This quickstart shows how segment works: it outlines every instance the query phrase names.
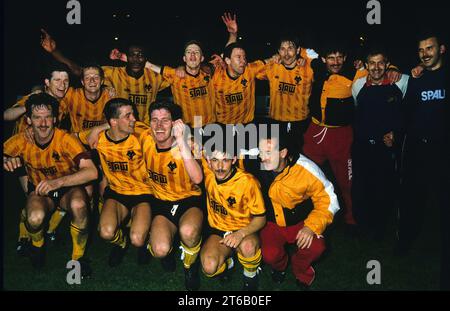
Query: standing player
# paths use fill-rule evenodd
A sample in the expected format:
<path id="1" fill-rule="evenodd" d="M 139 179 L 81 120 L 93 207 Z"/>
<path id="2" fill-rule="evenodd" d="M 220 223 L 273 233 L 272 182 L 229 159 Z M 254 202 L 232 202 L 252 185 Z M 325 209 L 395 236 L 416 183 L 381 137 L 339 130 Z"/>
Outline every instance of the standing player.
<path id="1" fill-rule="evenodd" d="M 29 254 L 32 263 L 35 268 L 43 267 L 45 258 L 44 247 L 44 228 L 46 216 L 55 210 L 56 206 L 60 206 L 62 209 L 70 211 L 73 217 L 70 228 L 73 244 L 72 259 L 80 262 L 82 276 L 90 275 L 90 268 L 86 261 L 82 259 L 85 251 L 88 234 L 89 197 L 83 185 L 97 178 L 97 171 L 89 155 L 75 138 L 60 129 L 55 128 L 56 118 L 58 114 L 58 103 L 56 99 L 45 93 L 31 95 L 26 102 L 27 122 L 31 127 L 33 132 L 34 142 L 30 142 L 23 133 L 15 135 L 4 143 L 4 168 L 11 171 L 17 168 L 21 158 L 27 170 L 29 179 L 25 226 L 32 241 Z"/>
<path id="2" fill-rule="evenodd" d="M 152 222 L 149 248 L 154 257 L 161 258 L 163 266 L 166 271 L 173 271 L 175 267 L 173 245 L 175 236 L 178 231 L 181 241 L 182 256 L 185 272 L 185 284 L 187 290 L 197 290 L 200 285 L 197 256 L 201 245 L 201 234 L 203 218 L 203 213 L 200 207 L 201 190 L 199 186 L 203 178 L 202 171 L 199 163 L 194 158 L 188 145 L 184 138 L 185 126 L 181 119 L 180 107 L 172 103 L 162 102 L 155 102 L 150 107 L 150 120 L 151 128 L 141 134 L 140 138 L 146 162 L 146 168 L 151 179 L 150 183 L 153 189 L 153 196 L 151 204 L 154 217 Z"/>
<path id="3" fill-rule="evenodd" d="M 62 101 L 70 118 L 71 124 L 71 132 L 77 133 L 105 123 L 106 121 L 103 112 L 106 102 L 115 97 L 115 90 L 110 87 L 106 90 L 103 86 L 104 80 L 104 72 L 102 68 L 95 64 L 88 64 L 81 69 L 81 82 L 83 87 L 75 89 L 70 88 Z"/>
<path id="4" fill-rule="evenodd" d="M 296 147 L 300 150 L 303 145 L 303 135 L 307 128 L 310 122 L 309 113 L 309 99 L 311 92 L 313 77 L 313 71 L 311 67 L 311 61 L 318 56 L 313 50 L 308 50 L 300 47 L 297 38 L 288 36 L 281 38 L 278 51 L 280 59 L 280 63 L 271 63 L 266 65 L 263 70 L 259 73 L 258 78 L 266 79 L 269 81 L 270 93 L 270 99 L 269 114 L 270 118 L 277 121 L 283 126 L 287 128 L 292 140 L 296 142 Z"/>
<path id="5" fill-rule="evenodd" d="M 183 60 L 185 64 L 184 69 L 184 74 L 179 76 L 178 68 L 174 68 L 167 66 L 158 66 L 147 61 L 145 66 L 158 74 L 162 74 L 163 78 L 171 85 L 171 89 L 174 99 L 174 103 L 181 107 L 183 116 L 183 122 L 193 128 L 197 128 L 215 122 L 215 108 L 211 78 L 211 68 L 206 68 L 202 64 L 204 60 L 204 52 L 201 45 L 198 41 L 192 40 L 185 44 L 184 51 Z M 223 22 L 227 27 L 229 34 L 229 38 L 226 45 L 236 42 L 238 29 L 235 15 L 232 17 L 230 13 L 225 13 L 222 17 Z M 114 60 L 119 59 L 127 62 L 127 56 L 114 49 L 110 54 L 110 58 Z M 194 123 L 196 116 L 201 117 L 199 125 Z"/>

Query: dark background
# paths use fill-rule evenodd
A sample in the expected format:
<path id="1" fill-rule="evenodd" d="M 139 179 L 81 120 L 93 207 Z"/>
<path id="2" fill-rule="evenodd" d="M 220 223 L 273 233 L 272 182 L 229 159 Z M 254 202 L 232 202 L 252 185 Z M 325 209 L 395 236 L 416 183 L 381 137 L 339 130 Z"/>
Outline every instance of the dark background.
<path id="1" fill-rule="evenodd" d="M 351 46 L 354 56 L 363 55 L 362 46 L 375 42 L 382 42 L 391 54 L 392 62 L 406 72 L 418 62 L 414 36 L 421 27 L 443 27 L 447 17 L 443 1 L 431 0 L 418 2 L 381 0 L 381 25 L 367 25 L 366 16 L 369 11 L 366 7 L 368 0 L 352 1 L 274 1 L 270 4 L 265 2 L 243 1 L 184 1 L 180 3 L 168 0 L 149 1 L 127 0 L 81 0 L 81 25 L 67 25 L 66 16 L 69 11 L 66 0 L 51 0 L 31 1 L 5 0 L 4 7 L 4 107 L 11 107 L 18 95 L 28 94 L 33 85 L 42 83 L 42 73 L 50 58 L 39 46 L 40 28 L 44 27 L 57 41 L 58 46 L 65 55 L 79 63 L 95 61 L 103 65 L 112 63 L 108 60 L 109 51 L 114 47 L 122 47 L 131 42 L 141 42 L 148 49 L 147 53 L 150 60 L 158 64 L 168 64 L 174 66 L 181 63 L 182 49 L 185 42 L 190 39 L 198 39 L 205 45 L 206 55 L 220 51 L 227 39 L 227 33 L 220 16 L 226 11 L 235 12 L 238 18 L 239 33 L 246 45 L 249 60 L 271 56 L 276 50 L 278 36 L 288 31 L 300 36 L 302 46 L 316 48 L 329 38 L 342 38 Z M 360 41 L 362 35 L 366 40 Z"/>

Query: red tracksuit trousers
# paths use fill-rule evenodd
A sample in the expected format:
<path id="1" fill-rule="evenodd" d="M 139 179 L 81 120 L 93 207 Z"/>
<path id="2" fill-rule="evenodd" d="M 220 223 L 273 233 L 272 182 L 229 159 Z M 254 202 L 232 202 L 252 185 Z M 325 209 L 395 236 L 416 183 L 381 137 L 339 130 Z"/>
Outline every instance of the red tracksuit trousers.
<path id="1" fill-rule="evenodd" d="M 272 267 L 272 269 L 279 271 L 284 271 L 288 264 L 288 255 L 285 249 L 285 244 L 290 243 L 288 244 L 296 243 L 296 237 L 299 230 L 303 228 L 304 224 L 302 222 L 298 224 L 286 227 L 281 227 L 274 223 L 269 221 L 260 233 L 262 255 L 264 262 Z M 325 242 L 323 238 L 314 237 L 311 245 L 309 248 L 301 249 L 297 249 L 291 258 L 291 264 L 293 273 L 298 280 L 303 283 L 309 285 L 314 281 L 315 276 L 315 272 L 311 265 L 311 263 L 318 259 L 325 249 Z"/>
<path id="2" fill-rule="evenodd" d="M 317 125 L 311 122 L 304 136 L 304 140 L 303 153 L 309 158 L 317 164 L 321 165 L 328 160 L 336 180 L 345 205 L 344 208 L 344 220 L 346 224 L 356 224 L 352 212 L 351 186 L 352 172 L 352 167 L 351 150 L 353 139 L 353 131 L 351 126 L 345 126 L 334 128 L 329 128 Z"/>

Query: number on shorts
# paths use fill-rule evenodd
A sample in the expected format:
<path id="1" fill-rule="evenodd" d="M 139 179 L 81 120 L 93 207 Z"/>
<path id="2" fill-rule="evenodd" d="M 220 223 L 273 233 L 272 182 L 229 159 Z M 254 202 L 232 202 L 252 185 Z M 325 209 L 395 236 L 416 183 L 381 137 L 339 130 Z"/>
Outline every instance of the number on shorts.
<path id="1" fill-rule="evenodd" d="M 171 212 L 172 216 L 175 216 L 177 210 L 179 206 L 180 205 L 173 205 L 172 210 L 171 208 Z"/>

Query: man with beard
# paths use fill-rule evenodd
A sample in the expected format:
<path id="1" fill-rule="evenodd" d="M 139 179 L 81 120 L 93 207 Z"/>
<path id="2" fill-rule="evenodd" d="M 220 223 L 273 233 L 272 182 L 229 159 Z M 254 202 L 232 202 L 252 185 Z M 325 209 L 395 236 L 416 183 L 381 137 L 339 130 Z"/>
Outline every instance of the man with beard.
<path id="1" fill-rule="evenodd" d="M 170 85 L 163 79 L 161 75 L 155 73 L 145 67 L 146 59 L 145 51 L 143 47 L 138 45 L 130 45 L 126 53 L 128 62 L 126 67 L 101 66 L 105 74 L 105 84 L 113 87 L 116 91 L 118 97 L 127 98 L 132 101 L 135 105 L 139 114 L 138 119 L 149 125 L 148 109 L 151 103 L 155 101 L 158 92 Z M 81 75 L 81 69 L 77 64 L 63 56 L 61 52 L 56 49 L 56 42 L 45 30 L 41 30 L 43 35 L 41 42 L 41 46 L 57 60 L 68 65 L 74 74 Z"/>
<path id="2" fill-rule="evenodd" d="M 32 242 L 28 253 L 34 268 L 42 268 L 45 262 L 44 239 L 44 229 L 46 216 L 54 211 L 57 206 L 66 211 L 70 211 L 73 218 L 70 227 L 73 244 L 72 259 L 80 262 L 82 276 L 88 276 L 91 272 L 89 265 L 83 258 L 88 237 L 89 197 L 83 185 L 97 178 L 97 171 L 89 155 L 78 141 L 68 133 L 55 127 L 58 110 L 58 101 L 47 93 L 32 94 L 26 102 L 26 111 L 27 123 L 32 127 L 33 137 L 32 143 L 27 137 L 25 133 L 20 133 L 14 136 L 4 143 L 4 168 L 8 171 L 13 171 L 22 165 L 26 167 L 29 179 L 25 222 L 27 233 Z"/>
<path id="3" fill-rule="evenodd" d="M 441 288 L 448 290 L 450 285 L 449 252 L 449 233 L 448 224 L 450 204 L 448 186 L 449 166 L 448 162 L 450 155 L 448 151 L 449 137 L 449 104 L 446 95 L 448 91 L 448 70 L 444 57 L 446 47 L 437 34 L 432 32 L 423 32 L 418 38 L 418 55 L 425 70 L 419 78 L 409 80 L 407 92 L 405 98 L 407 114 L 402 171 L 402 199 L 399 216 L 399 239 L 396 251 L 400 254 L 405 254 L 409 251 L 420 232 L 424 218 L 428 213 L 428 207 L 427 202 L 430 197 L 434 198 L 440 210 L 442 249 Z"/>
<path id="4" fill-rule="evenodd" d="M 406 91 L 409 76 L 404 74 L 396 84 L 391 84 L 387 78 L 386 71 L 390 63 L 383 49 L 372 48 L 367 57 L 366 66 L 369 73 L 367 77 L 360 78 L 353 83 L 352 92 L 355 103 L 354 140 L 353 144 L 352 157 L 353 178 L 352 183 L 352 196 L 355 218 L 363 232 L 374 238 L 382 240 L 388 217 L 393 215 L 395 196 L 398 192 L 399 180 L 396 169 L 400 158 L 400 146 L 403 136 L 403 124 L 402 109 L 403 97 Z M 375 191 L 379 186 L 383 184 L 383 191 Z"/>

